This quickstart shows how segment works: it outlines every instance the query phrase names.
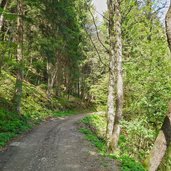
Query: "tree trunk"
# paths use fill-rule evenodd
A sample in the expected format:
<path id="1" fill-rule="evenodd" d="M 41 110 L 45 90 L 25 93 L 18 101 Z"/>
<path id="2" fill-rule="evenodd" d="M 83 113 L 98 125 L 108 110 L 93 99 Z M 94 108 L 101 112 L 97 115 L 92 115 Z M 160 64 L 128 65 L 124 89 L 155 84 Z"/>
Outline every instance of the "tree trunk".
<path id="1" fill-rule="evenodd" d="M 55 89 L 56 95 L 57 97 L 61 97 L 62 93 L 62 91 L 61 86 L 63 82 L 62 83 L 63 79 L 63 73 L 61 61 L 62 60 L 60 56 L 58 57 L 57 68 L 57 73 L 55 85 Z"/>
<path id="2" fill-rule="evenodd" d="M 115 96 L 114 92 L 115 88 L 115 79 L 113 71 L 114 69 L 114 65 L 113 58 L 112 60 L 113 55 L 110 55 L 110 69 L 109 82 L 108 93 L 107 110 L 107 125 L 106 136 L 108 151 L 111 152 L 112 150 L 111 138 L 112 138 L 113 129 L 115 114 Z"/>
<path id="3" fill-rule="evenodd" d="M 165 21 L 166 19 L 166 28 L 167 38 L 170 50 L 171 52 L 171 4 L 167 13 L 166 17 Z"/>
<path id="4" fill-rule="evenodd" d="M 114 152 L 118 146 L 118 142 L 121 128 L 120 127 L 120 121 L 122 116 L 123 96 L 123 89 L 122 68 L 122 48 L 121 27 L 121 17 L 120 4 L 120 0 L 108 0 L 109 20 L 109 27 L 110 47 L 110 66 L 109 87 L 108 98 L 108 102 L 107 107 L 108 105 L 107 120 L 107 130 L 106 132 L 107 136 L 107 140 L 108 152 Z"/>
<path id="5" fill-rule="evenodd" d="M 3 28 L 4 18 L 4 12 L 2 12 L 2 14 L 0 16 L 0 38 L 2 42 L 3 40 L 3 36 L 5 33 L 6 32 L 2 30 L 4 29 L 1 28 Z M 8 2 L 8 0 L 2 0 L 0 4 L 0 8 L 4 10 L 6 10 Z M 1 69 L 3 65 L 3 64 L 5 53 L 3 49 L 1 56 L 0 57 L 0 75 L 1 73 Z"/>
<path id="6" fill-rule="evenodd" d="M 107 110 L 107 123 L 106 134 L 106 138 L 108 150 L 108 152 L 111 152 L 112 150 L 112 145 L 111 143 L 114 123 L 115 113 L 115 85 L 116 87 L 115 81 L 116 77 L 115 79 L 116 73 L 115 75 L 116 67 L 115 69 L 116 64 L 114 52 L 114 33 L 113 35 L 114 21 L 113 19 L 114 15 L 114 9 L 113 2 L 112 0 L 108 0 L 108 4 L 109 18 L 109 29 L 108 27 L 110 42 L 110 49 L 109 58 L 110 62 L 109 67 L 109 80 L 108 93 Z"/>
<path id="7" fill-rule="evenodd" d="M 168 115 L 165 118 L 164 122 L 160 131 L 154 144 L 153 148 L 150 153 L 148 166 L 149 170 L 150 171 L 156 171 L 158 168 L 166 152 L 166 151 L 170 144 L 171 138 L 171 110 Z"/>
<path id="8" fill-rule="evenodd" d="M 116 109 L 116 113 L 114 125 L 112 139 L 113 147 L 113 151 L 117 149 L 119 139 L 120 131 L 121 131 L 120 122 L 122 118 L 123 100 L 123 86 L 122 69 L 122 44 L 121 27 L 121 23 L 120 0 L 116 0 L 115 3 L 114 9 L 115 13 L 114 32 L 115 30 L 115 51 L 114 51 L 116 59 L 117 59 L 117 92 Z"/>
<path id="9" fill-rule="evenodd" d="M 1 9 L 6 10 L 8 2 L 8 0 L 2 0 L 1 4 L 0 5 Z M 2 11 L 2 14 L 0 16 L 0 31 L 2 31 L 3 23 L 4 19 L 4 15 Z"/>
<path id="10" fill-rule="evenodd" d="M 17 113 L 21 113 L 21 105 L 22 91 L 23 75 L 23 14 L 24 16 L 23 7 L 23 2 L 22 0 L 18 0 L 17 3 L 17 10 L 18 14 L 17 23 L 17 54 L 16 58 L 17 62 L 17 70 L 16 81 L 15 92 L 13 100 L 14 100 L 14 106 L 15 110 Z"/>
<path id="11" fill-rule="evenodd" d="M 48 85 L 47 92 L 48 98 L 51 98 L 52 93 L 55 81 L 57 74 L 57 70 L 58 72 L 57 67 L 57 60 L 54 66 L 51 62 L 47 62 L 47 66 L 48 80 Z"/>
<path id="12" fill-rule="evenodd" d="M 165 155 L 167 150 L 170 145 L 171 139 L 171 103 L 169 106 L 169 114 L 165 117 L 164 122 L 160 131 L 154 144 L 153 148 L 150 153 L 148 164 L 148 170 L 151 171 L 156 171 L 160 165 Z M 167 38 L 170 50 L 171 52 L 171 3 L 170 6 L 166 16 L 166 30 Z"/>

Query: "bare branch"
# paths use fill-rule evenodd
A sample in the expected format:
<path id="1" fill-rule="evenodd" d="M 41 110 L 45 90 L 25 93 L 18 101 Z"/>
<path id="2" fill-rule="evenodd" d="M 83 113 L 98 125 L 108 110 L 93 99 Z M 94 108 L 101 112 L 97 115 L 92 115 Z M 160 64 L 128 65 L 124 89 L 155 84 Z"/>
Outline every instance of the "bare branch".
<path id="1" fill-rule="evenodd" d="M 109 21 L 109 19 L 99 12 L 95 9 L 96 13 L 97 13 L 103 17 L 108 23 Z"/>
<path id="2" fill-rule="evenodd" d="M 93 40 L 92 39 L 91 34 L 90 36 L 86 28 L 85 29 L 85 30 L 94 48 L 95 49 L 100 61 L 105 67 L 110 67 L 108 66 L 104 63 L 98 50 Z"/>
<path id="3" fill-rule="evenodd" d="M 100 43 L 106 51 L 107 52 L 109 52 L 109 50 L 104 44 L 101 40 L 99 34 L 98 30 L 95 19 L 93 13 L 92 13 L 90 8 L 88 8 L 89 11 L 93 20 L 94 25 L 96 30 L 97 37 Z"/>

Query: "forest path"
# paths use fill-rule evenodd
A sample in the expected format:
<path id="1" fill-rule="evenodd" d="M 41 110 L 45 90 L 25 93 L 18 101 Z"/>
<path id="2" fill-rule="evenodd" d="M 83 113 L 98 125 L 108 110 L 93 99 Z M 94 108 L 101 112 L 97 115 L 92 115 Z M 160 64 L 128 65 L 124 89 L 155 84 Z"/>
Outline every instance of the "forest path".
<path id="1" fill-rule="evenodd" d="M 17 141 L 13 142 L 9 145 L 8 149 L 0 153 L 0 171 L 116 171 L 114 161 L 111 160 L 98 155 L 95 148 L 89 143 L 79 131 L 76 126 L 76 122 L 83 118 L 86 115 L 77 115 L 69 117 L 58 119 L 52 119 L 48 121 L 44 122 L 30 133 L 24 137 Z"/>

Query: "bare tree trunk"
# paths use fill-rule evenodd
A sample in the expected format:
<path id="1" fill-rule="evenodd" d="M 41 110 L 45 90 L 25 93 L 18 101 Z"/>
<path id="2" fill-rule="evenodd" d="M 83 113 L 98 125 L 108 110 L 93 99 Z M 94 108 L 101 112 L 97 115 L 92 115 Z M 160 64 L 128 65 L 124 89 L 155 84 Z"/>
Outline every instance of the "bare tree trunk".
<path id="1" fill-rule="evenodd" d="M 56 95 L 57 97 L 61 97 L 62 92 L 60 91 L 62 91 L 61 86 L 63 79 L 62 81 L 63 77 L 63 72 L 62 68 L 61 64 L 62 66 L 61 61 L 61 57 L 59 54 L 57 65 L 57 73 L 55 85 L 55 89 Z"/>
<path id="2" fill-rule="evenodd" d="M 114 120 L 115 116 L 115 96 L 114 91 L 115 93 L 115 80 L 114 73 L 111 71 L 114 70 L 114 64 L 113 66 L 114 61 L 113 63 L 112 54 L 110 57 L 110 69 L 109 82 L 108 93 L 107 110 L 107 123 L 106 136 L 108 151 L 111 152 L 112 148 L 111 140 L 113 131 Z"/>
<path id="3" fill-rule="evenodd" d="M 8 2 L 8 0 L 2 0 L 1 5 L 0 3 L 0 7 L 4 10 L 6 10 Z M 4 14 L 2 11 L 2 14 L 0 16 L 0 31 L 2 31 L 3 24 L 4 20 Z"/>
<path id="4" fill-rule="evenodd" d="M 79 99 L 80 96 L 80 77 L 79 75 L 77 86 L 77 95 Z"/>
<path id="5" fill-rule="evenodd" d="M 171 52 L 171 4 L 167 13 L 166 17 L 165 21 L 166 19 L 166 28 L 167 38 L 170 50 Z"/>
<path id="6" fill-rule="evenodd" d="M 150 153 L 148 164 L 148 170 L 151 171 L 156 171 L 160 165 L 165 155 L 167 150 L 170 145 L 171 139 L 171 103 L 169 106 L 169 114 L 165 117 L 164 122 L 160 131 L 154 144 L 153 148 Z M 170 50 L 171 52 L 171 3 L 170 6 L 166 16 L 166 30 L 167 38 Z"/>
<path id="7" fill-rule="evenodd" d="M 52 64 L 48 61 L 47 62 L 47 78 L 48 76 L 47 81 L 47 94 L 48 98 L 50 98 L 52 93 L 51 91 L 52 91 L 51 79 L 52 75 L 51 77 L 52 74 L 52 70 L 51 72 L 52 68 Z"/>
<path id="8" fill-rule="evenodd" d="M 123 102 L 123 86 L 122 69 L 122 44 L 121 27 L 121 17 L 120 0 L 115 0 L 114 8 L 115 16 L 114 26 L 115 36 L 115 51 L 114 51 L 116 59 L 117 59 L 117 90 L 116 109 L 116 113 L 114 125 L 112 139 L 112 144 L 113 149 L 112 151 L 116 150 L 118 145 L 119 138 L 121 129 L 120 122 L 122 118 Z"/>
<path id="9" fill-rule="evenodd" d="M 116 73 L 115 75 L 116 67 L 115 69 L 116 63 L 114 52 L 114 33 L 113 35 L 114 21 L 113 19 L 114 15 L 114 9 L 113 0 L 108 0 L 108 4 L 109 18 L 109 26 L 108 31 L 109 29 L 110 47 L 110 51 L 109 58 L 110 62 L 109 67 L 110 72 L 109 73 L 109 78 L 108 93 L 107 110 L 107 123 L 106 134 L 106 138 L 108 150 L 108 152 L 111 152 L 112 150 L 112 145 L 111 143 L 114 123 L 115 113 L 115 85 L 116 87 L 115 80 L 116 79 L 115 77 Z"/>
<path id="10" fill-rule="evenodd" d="M 164 156 L 168 147 L 169 147 L 171 139 L 171 110 L 167 116 L 166 116 L 161 130 L 158 135 L 153 147 L 153 148 L 150 153 L 148 166 L 149 170 L 150 171 L 156 171 L 158 168 L 160 164 L 161 163 Z"/>
<path id="11" fill-rule="evenodd" d="M 2 12 L 2 14 L 0 16 L 0 40 L 1 38 L 3 42 L 3 37 L 5 33 L 5 31 L 1 28 L 3 28 L 4 18 L 4 12 Z M 0 4 L 1 9 L 6 10 L 8 2 L 8 0 L 2 0 Z M 0 75 L 1 73 L 1 69 L 3 65 L 3 64 L 5 53 L 3 49 L 2 55 L 0 57 Z"/>
<path id="12" fill-rule="evenodd" d="M 121 128 L 120 127 L 120 121 L 122 117 L 123 96 L 123 89 L 122 68 L 122 48 L 121 27 L 121 19 L 120 4 L 120 0 L 108 0 L 109 20 L 109 27 L 110 47 L 110 64 L 109 87 L 108 98 L 108 102 L 107 107 L 108 105 L 107 120 L 107 129 L 106 133 L 107 137 L 107 142 L 108 152 L 114 152 L 118 145 L 118 142 Z"/>
<path id="13" fill-rule="evenodd" d="M 17 19 L 17 54 L 16 58 L 18 67 L 17 71 L 16 80 L 15 92 L 13 100 L 14 100 L 14 106 L 17 113 L 21 113 L 21 105 L 22 91 L 23 75 L 23 14 L 24 16 L 23 2 L 22 0 L 18 0 L 17 3 L 18 18 Z"/>
<path id="14" fill-rule="evenodd" d="M 48 85 L 47 92 L 48 98 L 51 98 L 52 92 L 54 86 L 55 80 L 57 76 L 57 70 L 58 72 L 57 67 L 57 60 L 54 66 L 51 62 L 47 62 L 47 66 L 48 80 Z"/>

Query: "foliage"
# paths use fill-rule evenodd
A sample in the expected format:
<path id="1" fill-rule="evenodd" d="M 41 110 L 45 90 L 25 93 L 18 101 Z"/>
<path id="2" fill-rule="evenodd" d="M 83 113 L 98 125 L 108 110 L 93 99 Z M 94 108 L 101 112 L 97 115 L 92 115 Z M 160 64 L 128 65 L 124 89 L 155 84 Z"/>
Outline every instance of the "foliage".
<path id="1" fill-rule="evenodd" d="M 82 121 L 86 126 L 92 130 L 94 130 L 94 131 L 98 136 L 99 137 L 103 139 L 104 139 L 105 135 L 106 121 L 106 119 L 104 115 L 96 114 L 97 115 L 92 115 L 88 116 L 83 119 L 82 120 Z"/>
<path id="2" fill-rule="evenodd" d="M 155 130 L 154 130 L 149 127 L 148 129 L 146 125 L 147 122 L 145 118 L 143 121 L 142 117 L 140 121 L 140 119 L 135 119 L 135 120 L 130 122 L 126 121 L 122 121 L 121 126 L 122 124 L 122 135 L 120 136 L 119 145 L 122 154 L 122 152 L 123 152 L 128 155 L 131 156 L 140 161 L 143 161 L 145 158 L 149 153 L 149 151 L 150 151 L 156 136 Z"/>
<path id="3" fill-rule="evenodd" d="M 86 139 L 90 141 L 95 147 L 97 147 L 98 150 L 102 153 L 104 153 L 106 151 L 106 147 L 105 142 L 103 139 L 99 139 L 96 135 L 97 134 L 95 134 L 90 130 L 85 128 L 81 128 L 80 131 L 80 132 L 85 134 Z"/>
<path id="4" fill-rule="evenodd" d="M 107 88 L 108 76 L 105 76 L 105 78 L 102 78 L 98 80 L 97 84 L 91 86 L 90 93 L 93 94 L 93 98 L 95 98 L 91 101 L 94 102 L 96 105 L 98 110 L 104 110 L 106 109 L 107 97 Z"/>
<path id="5" fill-rule="evenodd" d="M 130 118 L 138 117 L 143 116 L 147 118 L 149 124 L 153 126 L 157 131 L 160 127 L 167 110 L 168 101 L 170 100 L 170 96 L 171 88 L 169 83 L 171 78 L 170 77 L 170 58 L 168 52 L 167 42 L 163 28 L 157 16 L 149 16 L 149 12 L 150 6 L 145 6 L 141 8 L 136 3 L 132 1 L 133 4 L 132 9 L 124 20 L 122 28 L 124 33 L 123 36 L 124 56 L 127 61 L 124 63 L 125 75 L 125 113 L 125 117 Z M 130 5 L 125 1 L 123 4 L 123 11 Z M 134 15 L 136 18 L 136 23 L 132 19 Z"/>
<path id="6" fill-rule="evenodd" d="M 116 159 L 121 162 L 121 170 L 124 171 L 145 171 L 141 163 L 137 162 L 136 159 L 129 157 L 134 154 L 134 152 L 130 151 L 137 147 L 133 144 L 127 144 L 132 141 L 130 140 L 132 139 L 128 138 L 129 142 L 127 142 L 127 140 L 125 138 L 129 133 L 127 135 L 123 135 L 121 136 L 119 145 L 120 147 L 120 151 L 119 151 L 114 154 L 109 154 L 107 153 L 107 149 L 105 141 L 104 133 L 106 126 L 105 117 L 104 115 L 94 114 L 96 115 L 91 115 L 84 118 L 81 122 L 85 124 L 81 127 L 80 131 L 85 134 L 86 139 L 88 139 L 93 145 L 97 147 L 97 148 L 101 154 L 109 157 L 112 158 Z M 130 128 L 129 132 L 134 130 Z M 137 141 L 136 137 L 133 141 L 135 140 Z M 129 148 L 126 147 L 129 145 Z M 131 133 L 130 138 L 132 135 Z M 129 155 L 128 153 L 129 150 Z"/>
<path id="7" fill-rule="evenodd" d="M 27 131 L 32 128 L 35 124 L 40 123 L 40 121 L 44 120 L 49 117 L 61 117 L 70 116 L 78 113 L 78 109 L 79 109 L 86 104 L 82 104 L 78 103 L 78 98 L 76 102 L 75 98 L 69 100 L 67 99 L 59 99 L 61 100 L 52 99 L 49 101 L 46 94 L 46 90 L 40 87 L 36 86 L 33 85 L 28 82 L 24 82 L 23 87 L 22 115 L 18 115 L 18 114 L 13 112 L 13 105 L 11 101 L 13 94 L 14 84 L 15 78 L 11 75 L 6 72 L 3 71 L 1 74 L 0 81 L 1 86 L 0 87 L 0 147 L 2 147 L 13 138 L 22 133 Z M 75 101 L 75 103 L 72 102 Z"/>
<path id="8" fill-rule="evenodd" d="M 121 167 L 121 171 L 145 171 L 145 170 L 141 164 L 137 162 L 133 159 L 128 156 L 122 156 L 124 157 L 120 157 L 119 160 L 120 160 L 122 164 Z"/>
<path id="9" fill-rule="evenodd" d="M 2 147 L 10 140 L 16 136 L 24 132 L 29 130 L 32 126 L 28 121 L 26 117 L 22 117 L 22 118 L 17 115 L 17 114 L 1 109 L 0 112 L 0 147 Z"/>
<path id="10" fill-rule="evenodd" d="M 155 139 L 156 135 L 155 131 L 149 127 L 150 128 L 145 127 L 147 122 L 145 118 L 143 121 L 141 117 L 141 120 L 136 119 L 136 120 L 130 122 L 123 120 L 121 124 L 122 126 L 122 133 L 119 140 L 119 150 L 117 153 L 131 156 L 137 160 L 141 161 L 142 162 L 149 153 Z M 85 117 L 82 121 L 86 126 L 88 128 L 93 131 L 96 135 L 102 139 L 105 139 L 106 127 L 106 118 L 104 114 L 94 114 L 96 115 L 91 115 L 87 117 Z"/>

